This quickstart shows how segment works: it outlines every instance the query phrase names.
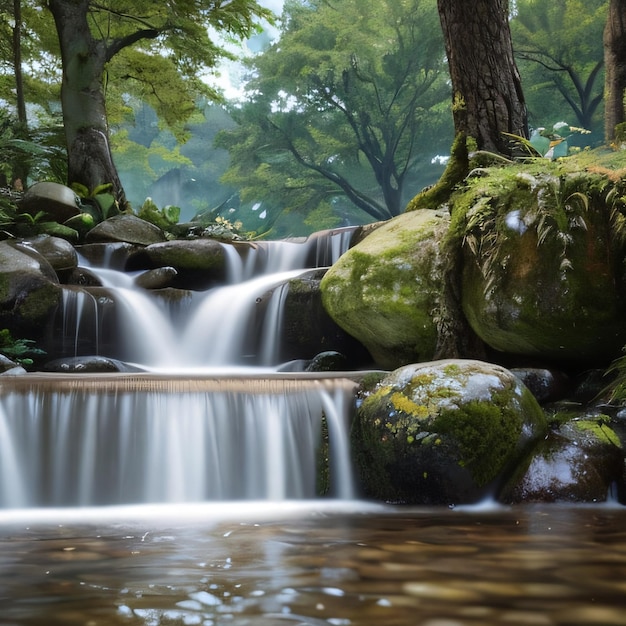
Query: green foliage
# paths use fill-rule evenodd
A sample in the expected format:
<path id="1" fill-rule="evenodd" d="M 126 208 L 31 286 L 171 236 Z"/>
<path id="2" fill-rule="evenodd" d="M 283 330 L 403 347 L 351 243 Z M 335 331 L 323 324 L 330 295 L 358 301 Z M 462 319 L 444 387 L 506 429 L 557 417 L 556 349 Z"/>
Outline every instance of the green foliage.
<path id="1" fill-rule="evenodd" d="M 569 145 L 568 138 L 576 133 L 583 134 L 588 134 L 591 132 L 583 128 L 571 126 L 565 122 L 558 122 L 550 129 L 540 127 L 534 130 L 529 140 L 530 145 L 542 156 L 553 159 L 560 158 L 567 156 L 569 152 Z"/>
<path id="2" fill-rule="evenodd" d="M 173 206 L 166 206 L 160 210 L 151 198 L 147 198 L 141 207 L 138 213 L 138 217 L 152 223 L 167 232 L 171 231 L 172 227 L 177 224 L 180 216 L 180 208 Z"/>
<path id="3" fill-rule="evenodd" d="M 28 237 L 43 234 L 55 235 L 73 241 L 79 240 L 79 232 L 70 225 L 47 220 L 47 214 L 41 210 L 34 215 L 21 211 L 15 195 L 8 194 L 0 196 L 0 239 Z"/>
<path id="4" fill-rule="evenodd" d="M 28 170 L 36 174 L 43 175 L 54 169 L 55 163 L 63 157 L 56 148 L 45 144 L 45 133 L 43 129 L 36 133 L 31 140 L 24 138 L 19 124 L 7 111 L 0 109 L 0 186 L 14 182 L 16 172 Z M 21 181 L 17 184 L 26 183 L 26 181 Z"/>
<path id="5" fill-rule="evenodd" d="M 538 120 L 558 118 L 566 106 L 571 109 L 579 126 L 595 131 L 601 127 L 601 104 L 603 96 L 603 31 L 606 19 L 608 0 L 563 0 L 556 2 L 539 2 L 535 0 L 519 0 L 515 4 L 516 10 L 511 26 L 514 47 L 529 109 L 529 120 L 536 125 Z"/>
<path id="6" fill-rule="evenodd" d="M 26 339 L 14 339 L 9 329 L 0 329 L 0 353 L 15 361 L 24 367 L 27 367 L 33 364 L 33 356 L 45 355 L 44 351 L 36 347 L 34 341 Z"/>
<path id="7" fill-rule="evenodd" d="M 293 0 L 285 4 L 282 38 L 250 62 L 250 79 L 246 86 L 248 99 L 231 112 L 239 128 L 218 135 L 218 145 L 229 150 L 232 163 L 222 181 L 239 189 L 243 203 L 264 202 L 273 210 L 306 215 L 325 204 L 343 224 L 384 219 L 402 212 L 409 197 L 424 185 L 435 181 L 440 171 L 429 164 L 439 149 L 446 151 L 451 133 L 444 55 L 436 4 L 431 0 L 392 1 L 350 0 L 332 4 L 319 0 L 312 2 Z M 419 178 L 430 170 L 431 179 Z"/>
<path id="8" fill-rule="evenodd" d="M 233 222 L 224 217 L 219 214 L 219 209 L 209 210 L 198 213 L 194 218 L 192 223 L 201 227 L 203 236 L 226 241 L 249 240 L 253 238 L 257 233 L 246 232 L 243 228 L 242 222 L 238 221 Z"/>

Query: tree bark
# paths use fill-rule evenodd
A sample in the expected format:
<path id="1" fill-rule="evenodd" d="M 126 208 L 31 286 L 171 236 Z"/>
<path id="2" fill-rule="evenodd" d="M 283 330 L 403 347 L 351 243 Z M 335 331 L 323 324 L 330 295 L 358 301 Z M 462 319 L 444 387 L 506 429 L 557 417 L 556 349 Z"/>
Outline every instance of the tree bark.
<path id="1" fill-rule="evenodd" d="M 121 183 L 111 155 L 103 85 L 102 79 L 107 58 L 107 51 L 105 43 L 92 38 L 87 18 L 90 0 L 49 0 L 48 5 L 54 18 L 60 45 L 63 69 L 61 97 L 68 156 L 68 184 L 78 183 L 91 191 L 102 184 L 112 184 L 113 193 L 121 209 L 125 209 L 127 203 Z"/>
<path id="2" fill-rule="evenodd" d="M 453 111 L 455 130 L 476 141 L 478 149 L 509 155 L 514 152 L 514 143 L 509 140 L 504 133 L 528 137 L 527 113 L 519 73 L 514 60 L 508 17 L 508 0 L 438 0 L 438 6 L 445 43 L 453 92 Z"/>
<path id="3" fill-rule="evenodd" d="M 625 114 L 624 97 L 626 89 L 626 0 L 611 0 L 604 33 L 605 87 L 605 140 L 610 144 L 615 138 L 615 125 L 625 122 Z"/>

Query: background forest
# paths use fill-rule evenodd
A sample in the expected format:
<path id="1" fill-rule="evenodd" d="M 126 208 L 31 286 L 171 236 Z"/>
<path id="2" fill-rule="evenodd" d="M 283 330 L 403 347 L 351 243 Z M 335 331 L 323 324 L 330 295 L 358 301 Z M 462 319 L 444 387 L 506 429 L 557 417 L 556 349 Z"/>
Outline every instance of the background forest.
<path id="1" fill-rule="evenodd" d="M 181 222 L 201 213 L 208 219 L 225 218 L 243 231 L 274 238 L 305 235 L 324 228 L 365 223 L 398 215 L 415 194 L 441 177 L 453 137 L 449 77 L 436 0 L 286 0 L 275 22 L 268 16 L 241 47 L 225 28 L 212 37 L 221 48 L 202 66 L 165 63 L 208 53 L 206 49 L 193 51 L 193 37 L 173 39 L 155 55 L 157 40 L 127 49 L 106 64 L 105 85 L 106 109 L 114 161 L 127 197 L 136 212 L 150 196 L 158 207 L 179 206 Z M 570 149 L 603 142 L 603 32 L 609 1 L 589 0 L 518 0 L 511 4 L 511 31 L 532 130 L 564 122 L 591 132 L 569 138 Z M 60 99 L 61 56 L 52 16 L 37 2 L 14 2 L 0 1 L 0 138 L 3 184 L 8 187 L 43 180 L 66 182 L 66 171 Z M 107 23 L 94 20 L 93 25 L 102 31 Z M 277 3 L 258 3 L 277 10 Z"/>

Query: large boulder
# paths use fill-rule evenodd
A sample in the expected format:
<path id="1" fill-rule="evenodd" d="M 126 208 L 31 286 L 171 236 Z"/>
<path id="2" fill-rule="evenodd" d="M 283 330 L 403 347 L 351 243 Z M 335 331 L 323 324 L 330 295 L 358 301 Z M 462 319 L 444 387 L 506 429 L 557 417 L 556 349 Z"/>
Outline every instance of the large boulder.
<path id="1" fill-rule="evenodd" d="M 352 443 L 356 465 L 365 495 L 379 500 L 415 504 L 455 504 L 476 502 L 496 492 L 498 484 L 506 479 L 532 443 L 545 433 L 546 420 L 543 412 L 532 395 L 512 373 L 502 367 L 474 360 L 444 360 L 402 367 L 387 375 L 370 391 L 364 392 L 352 427 Z"/>
<path id="2" fill-rule="evenodd" d="M 32 248 L 2 240 L 0 244 L 0 266 L 3 270 L 0 274 L 0 328 L 9 328 L 15 338 L 39 339 L 48 327 L 52 317 L 62 300 L 62 292 L 55 271 L 45 258 Z"/>
<path id="3" fill-rule="evenodd" d="M 470 182 L 466 191 L 454 199 L 453 212 L 462 216 L 463 227 L 458 229 L 459 241 L 463 246 L 462 307 L 471 327 L 482 340 L 497 351 L 579 364 L 605 363 L 615 357 L 626 342 L 626 291 L 624 287 L 624 237 L 619 233 L 623 219 L 617 208 L 618 196 L 607 193 L 608 181 L 605 176 L 584 172 L 565 173 L 548 164 L 493 170 Z"/>
<path id="4" fill-rule="evenodd" d="M 446 212 L 423 210 L 401 215 L 376 228 L 363 240 L 345 253 L 331 268 L 321 282 L 323 304 L 333 319 L 367 348 L 379 367 L 389 369 L 413 362 L 426 361 L 433 358 L 437 344 L 437 329 L 434 312 L 440 308 L 444 283 L 442 241 L 448 229 L 449 217 Z"/>
<path id="5" fill-rule="evenodd" d="M 602 502 L 608 499 L 613 486 L 624 482 L 624 453 L 620 439 L 611 427 L 609 417 L 602 415 L 589 416 L 583 415 L 553 425 L 548 435 L 518 469 L 501 493 L 499 499 L 506 503 L 541 502 Z"/>

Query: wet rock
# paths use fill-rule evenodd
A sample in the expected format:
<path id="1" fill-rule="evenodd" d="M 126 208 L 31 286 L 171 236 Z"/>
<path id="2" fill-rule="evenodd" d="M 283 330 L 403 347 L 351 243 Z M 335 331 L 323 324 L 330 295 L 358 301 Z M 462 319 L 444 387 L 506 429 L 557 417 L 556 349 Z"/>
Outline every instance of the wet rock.
<path id="1" fill-rule="evenodd" d="M 500 493 L 499 500 L 505 503 L 538 502 L 601 502 L 606 500 L 613 485 L 620 483 L 623 479 L 624 455 L 620 440 L 610 426 L 607 416 L 586 416 L 572 419 L 562 424 L 555 424 L 545 440 L 541 442 Z"/>
<path id="2" fill-rule="evenodd" d="M 131 256 L 127 265 L 127 270 L 153 269 L 163 267 L 173 268 L 178 272 L 174 286 L 178 287 L 203 290 L 225 280 L 227 259 L 225 250 L 222 244 L 212 239 L 204 238 L 189 240 L 175 240 L 153 244 Z"/>
<path id="3" fill-rule="evenodd" d="M 62 301 L 62 292 L 55 271 L 45 258 L 32 248 L 20 247 L 3 240 L 0 244 L 0 267 L 2 267 L 2 279 L 0 283 L 0 327 L 10 329 L 13 336 L 35 340 L 39 339 L 48 325 L 52 316 Z"/>
<path id="4" fill-rule="evenodd" d="M 31 215 L 35 215 L 41 211 L 45 212 L 52 220 L 61 223 L 80 213 L 80 200 L 73 190 L 66 186 L 52 182 L 39 182 L 32 185 L 24 194 L 20 204 L 20 208 Z"/>
<path id="5" fill-rule="evenodd" d="M 57 273 L 74 269 L 78 263 L 78 256 L 73 245 L 64 239 L 44 234 L 25 240 L 20 244 L 18 244 L 20 248 L 26 246 L 34 249 L 46 259 Z"/>
<path id="6" fill-rule="evenodd" d="M 323 306 L 320 286 L 320 282 L 325 270 L 313 270 L 297 278 L 290 280 L 284 300 L 284 306 L 282 316 L 282 335 L 280 339 L 280 360 L 289 360 L 301 357 L 312 358 L 318 353 L 333 351 L 345 355 L 346 365 L 350 368 L 370 363 L 371 359 L 363 345 L 345 331 L 332 319 Z"/>
<path id="7" fill-rule="evenodd" d="M 306 367 L 304 371 L 309 372 L 324 372 L 341 371 L 347 369 L 347 358 L 342 354 L 335 351 L 326 351 L 315 356 Z"/>
<path id="8" fill-rule="evenodd" d="M 98 243 L 84 244 L 76 247 L 77 252 L 91 264 L 118 270 L 124 270 L 130 257 L 134 254 L 143 249 L 144 246 L 123 242 L 111 242 L 109 243 Z"/>
<path id="9" fill-rule="evenodd" d="M 392 219 L 375 229 L 364 239 L 345 253 L 331 268 L 322 280 L 321 286 L 324 306 L 336 323 L 366 346 L 379 367 L 391 369 L 407 363 L 426 361 L 433 358 L 437 344 L 438 334 L 433 312 L 440 308 L 444 284 L 442 242 L 449 226 L 449 216 L 444 212 L 424 210 L 404 214 Z"/>
<path id="10" fill-rule="evenodd" d="M 561 372 L 547 369 L 526 367 L 524 368 L 513 368 L 510 370 L 529 390 L 540 403 L 553 402 L 562 399 L 570 390 L 571 385 L 567 375 Z"/>
<path id="11" fill-rule="evenodd" d="M 174 267 L 162 267 L 153 270 L 149 270 L 136 277 L 134 281 L 136 286 L 146 289 L 161 289 L 170 286 L 178 273 Z"/>
<path id="12" fill-rule="evenodd" d="M 19 364 L 13 361 L 4 355 L 0 353 L 0 375 L 6 376 L 13 375 L 22 375 L 28 372 Z"/>
<path id="13" fill-rule="evenodd" d="M 166 240 L 166 235 L 161 229 L 154 225 L 131 214 L 125 214 L 112 217 L 102 222 L 89 231 L 86 237 L 86 242 L 90 243 L 107 242 L 123 242 L 145 246 Z"/>
<path id="14" fill-rule="evenodd" d="M 402 367 L 387 375 L 371 390 L 364 393 L 352 427 L 352 442 L 356 465 L 366 496 L 380 500 L 413 504 L 455 504 L 476 502 L 493 492 L 495 484 L 504 478 L 530 445 L 546 432 L 546 421 L 543 412 L 532 395 L 512 373 L 498 366 L 473 360 L 445 360 Z"/>
<path id="15" fill-rule="evenodd" d="M 81 356 L 56 359 L 48 362 L 42 367 L 42 371 L 62 373 L 79 373 L 136 372 L 142 371 L 141 369 L 127 364 L 120 360 L 99 356 Z"/>
<path id="16" fill-rule="evenodd" d="M 102 281 L 98 276 L 87 268 L 77 267 L 73 271 L 66 275 L 64 283 L 68 285 L 74 285 L 86 287 L 88 286 L 93 287 L 102 286 Z"/>

